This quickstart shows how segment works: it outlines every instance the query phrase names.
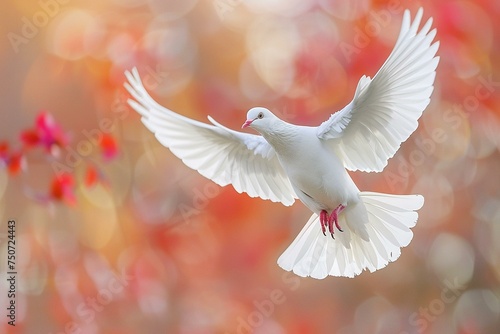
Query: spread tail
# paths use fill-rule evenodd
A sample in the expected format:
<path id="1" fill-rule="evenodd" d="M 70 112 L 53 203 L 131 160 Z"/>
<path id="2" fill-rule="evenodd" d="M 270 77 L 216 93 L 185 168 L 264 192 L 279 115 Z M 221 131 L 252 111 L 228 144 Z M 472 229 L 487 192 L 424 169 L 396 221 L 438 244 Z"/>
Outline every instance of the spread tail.
<path id="1" fill-rule="evenodd" d="M 314 278 L 321 279 L 329 275 L 336 276 L 354 277 L 366 269 L 372 272 L 385 267 L 388 263 L 396 260 L 401 254 L 400 248 L 409 244 L 413 236 L 411 229 L 416 224 L 418 217 L 416 210 L 420 209 L 425 201 L 422 195 L 394 195 L 371 192 L 360 192 L 361 201 L 353 205 L 348 206 L 339 216 L 339 223 L 344 232 L 336 231 L 334 240 L 329 234 L 323 235 L 318 215 L 314 213 L 292 243 L 278 259 L 278 265 L 284 269 L 303 277 L 310 276 Z"/>

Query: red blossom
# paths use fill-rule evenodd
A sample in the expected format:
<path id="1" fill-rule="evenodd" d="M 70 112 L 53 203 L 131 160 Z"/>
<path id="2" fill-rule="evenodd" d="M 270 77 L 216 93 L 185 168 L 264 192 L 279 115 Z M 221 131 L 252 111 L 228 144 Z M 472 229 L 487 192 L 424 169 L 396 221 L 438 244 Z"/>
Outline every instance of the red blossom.
<path id="1" fill-rule="evenodd" d="M 1 142 L 0 145 L 0 160 L 4 161 L 8 158 L 9 150 L 9 144 L 6 142 Z"/>
<path id="2" fill-rule="evenodd" d="M 17 175 L 21 170 L 25 169 L 26 165 L 26 161 L 24 156 L 22 152 L 10 152 L 9 148 L 9 144 L 6 142 L 2 142 L 0 145 L 0 161 L 1 165 L 6 166 L 8 171 L 10 175 Z"/>
<path id="3" fill-rule="evenodd" d="M 90 187 L 88 188 L 92 187 L 98 182 L 99 178 L 99 173 L 97 169 L 93 166 L 91 165 L 87 167 L 85 175 L 84 182 L 85 186 Z"/>
<path id="4" fill-rule="evenodd" d="M 9 159 L 7 164 L 9 173 L 12 175 L 17 175 L 20 171 L 25 169 L 26 163 L 24 156 L 21 152 L 14 152 L 16 153 L 12 153 Z"/>
<path id="5" fill-rule="evenodd" d="M 30 147 L 35 146 L 40 143 L 40 138 L 36 130 L 35 130 L 29 129 L 31 130 L 26 130 L 22 132 L 20 137 L 21 141 L 25 146 Z"/>
<path id="6" fill-rule="evenodd" d="M 118 153 L 118 145 L 115 138 L 112 135 L 108 134 L 103 134 L 102 139 L 101 137 L 100 145 L 103 155 L 104 159 L 109 160 L 110 160 L 116 157 Z"/>
<path id="7" fill-rule="evenodd" d="M 43 110 L 37 117 L 35 123 L 35 128 L 24 131 L 21 135 L 21 140 L 25 146 L 29 147 L 39 145 L 43 146 L 48 151 L 52 153 L 58 151 L 57 148 L 65 147 L 69 142 L 68 136 L 56 122 L 51 114 Z"/>
<path id="8" fill-rule="evenodd" d="M 74 193 L 74 189 L 75 185 L 74 178 L 72 174 L 66 173 L 54 178 L 51 185 L 51 189 L 50 194 L 51 198 L 60 201 L 65 202 L 68 204 L 72 205 L 76 204 L 76 198 Z"/>
<path id="9" fill-rule="evenodd" d="M 72 170 L 62 164 L 63 157 L 58 154 L 69 145 L 69 137 L 62 129 L 50 113 L 43 111 L 37 115 L 35 122 L 35 126 L 22 132 L 19 137 L 22 145 L 22 149 L 18 151 L 12 151 L 7 141 L 0 142 L 0 167 L 6 168 L 10 175 L 15 175 L 24 170 L 27 162 L 25 154 L 31 148 L 36 147 L 40 147 L 44 148 L 45 153 L 52 156 L 50 160 L 57 166 L 63 165 L 56 174 L 50 185 L 49 191 L 44 194 L 38 194 L 34 191 L 28 190 L 30 196 L 34 199 L 44 203 L 55 201 L 63 202 L 69 205 L 76 205 L 76 199 L 75 193 L 76 185 L 76 181 Z M 104 160 L 110 160 L 116 157 L 118 153 L 118 145 L 116 139 L 111 135 L 107 134 L 103 134 L 98 143 Z M 87 187 L 92 187 L 99 183 L 107 186 L 106 180 L 101 170 L 93 164 L 88 164 L 82 182 Z"/>

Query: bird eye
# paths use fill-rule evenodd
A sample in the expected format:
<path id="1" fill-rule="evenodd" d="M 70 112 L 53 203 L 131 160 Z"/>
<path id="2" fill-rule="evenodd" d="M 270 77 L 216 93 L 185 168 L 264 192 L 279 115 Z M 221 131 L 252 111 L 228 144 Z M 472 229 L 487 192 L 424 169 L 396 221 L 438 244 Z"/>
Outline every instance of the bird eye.
<path id="1" fill-rule="evenodd" d="M 265 116 L 263 114 L 261 111 L 258 115 L 258 118 L 261 119 Z"/>

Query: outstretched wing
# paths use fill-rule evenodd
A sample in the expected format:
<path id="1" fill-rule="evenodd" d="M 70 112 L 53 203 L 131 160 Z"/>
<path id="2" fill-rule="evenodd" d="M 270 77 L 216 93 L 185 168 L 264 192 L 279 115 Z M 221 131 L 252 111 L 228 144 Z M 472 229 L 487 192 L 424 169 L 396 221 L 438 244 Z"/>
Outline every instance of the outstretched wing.
<path id="1" fill-rule="evenodd" d="M 209 117 L 213 125 L 202 123 L 177 114 L 170 110 L 161 106 L 152 99 L 145 89 L 136 68 L 131 71 L 125 73 L 128 80 L 125 86 L 133 98 L 128 101 L 130 106 L 142 115 L 142 121 L 149 130 L 153 132 L 160 143 L 167 147 L 189 167 L 196 170 L 202 175 L 222 186 L 232 184 L 237 192 L 245 192 L 252 197 L 258 197 L 281 203 L 287 206 L 293 204 L 296 197 L 290 182 L 275 154 L 274 150 L 262 136 L 243 133 L 231 130 L 221 125 Z"/>
<path id="2" fill-rule="evenodd" d="M 353 100 L 343 109 L 334 114 L 317 128 L 317 133 L 319 138 L 327 141 L 343 162 L 345 167 L 350 170 L 372 171 L 379 172 L 387 165 L 387 161 L 396 153 L 402 143 L 414 132 L 418 125 L 418 120 L 429 103 L 435 77 L 435 71 L 440 58 L 435 56 L 439 46 L 439 41 L 431 44 L 436 34 L 436 29 L 430 30 L 432 23 L 431 17 L 418 33 L 418 28 L 422 19 L 423 11 L 421 7 L 412 23 L 408 9 L 404 14 L 401 30 L 395 46 L 388 58 L 373 79 L 363 76 L 359 81 Z"/>

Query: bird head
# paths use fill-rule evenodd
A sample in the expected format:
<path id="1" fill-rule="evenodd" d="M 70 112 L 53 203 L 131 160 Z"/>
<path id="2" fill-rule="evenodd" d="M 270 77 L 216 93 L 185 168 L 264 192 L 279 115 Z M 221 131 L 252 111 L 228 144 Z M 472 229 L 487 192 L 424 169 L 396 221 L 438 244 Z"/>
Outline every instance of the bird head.
<path id="1" fill-rule="evenodd" d="M 270 129 L 274 121 L 278 119 L 272 112 L 265 108 L 261 107 L 254 107 L 248 111 L 247 115 L 247 119 L 241 128 L 251 127 L 260 132 L 265 131 Z"/>

